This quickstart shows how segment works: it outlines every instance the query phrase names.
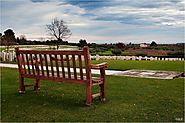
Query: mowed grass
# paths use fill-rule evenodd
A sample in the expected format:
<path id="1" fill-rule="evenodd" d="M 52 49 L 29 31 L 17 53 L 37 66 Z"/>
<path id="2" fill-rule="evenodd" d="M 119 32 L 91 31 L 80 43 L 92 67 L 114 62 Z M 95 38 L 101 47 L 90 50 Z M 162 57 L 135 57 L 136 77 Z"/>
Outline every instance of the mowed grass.
<path id="1" fill-rule="evenodd" d="M 119 70 L 137 69 L 144 70 L 156 70 L 173 71 L 179 71 L 183 72 L 184 70 L 184 61 L 143 61 L 145 60 L 140 61 L 124 60 L 92 60 L 91 63 L 94 64 L 105 62 L 109 63 L 108 64 L 108 69 Z"/>
<path id="2" fill-rule="evenodd" d="M 108 64 L 108 68 L 106 69 L 117 70 L 127 70 L 132 69 L 149 70 L 156 70 L 173 71 L 179 71 L 183 72 L 184 70 L 184 61 L 147 61 L 141 60 L 143 61 L 126 60 L 91 60 L 91 64 L 96 64 L 104 62 L 107 62 Z M 9 63 L 16 64 L 16 62 L 1 62 L 4 63 Z M 79 64 L 78 61 L 76 61 L 76 65 L 78 68 Z M 65 67 L 66 66 L 66 62 L 64 62 Z M 71 65 L 72 68 L 72 63 L 70 63 Z M 60 61 L 58 64 L 60 65 Z M 55 64 L 55 62 L 52 63 Z"/>
<path id="3" fill-rule="evenodd" d="M 111 122 L 118 121 L 122 122 L 127 121 L 138 121 L 142 122 L 155 121 L 167 122 L 174 121 L 184 121 L 184 110 L 183 108 L 184 104 L 183 100 L 184 88 L 184 78 L 178 78 L 171 80 L 148 79 L 142 78 L 121 77 L 117 76 L 107 76 L 107 93 L 105 102 L 100 102 L 96 99 L 91 107 L 85 106 L 85 86 L 76 84 L 69 84 L 57 83 L 46 81 L 41 81 L 41 92 L 37 93 L 30 88 L 27 89 L 25 94 L 18 94 L 18 74 L 17 69 L 1 68 L 1 122 L 14 121 L 18 122 L 25 121 L 31 121 L 29 122 L 38 121 L 43 121 L 47 122 L 62 121 L 66 122 L 71 121 L 100 121 Z M 30 80 L 26 79 L 26 83 L 34 82 L 34 80 Z"/>

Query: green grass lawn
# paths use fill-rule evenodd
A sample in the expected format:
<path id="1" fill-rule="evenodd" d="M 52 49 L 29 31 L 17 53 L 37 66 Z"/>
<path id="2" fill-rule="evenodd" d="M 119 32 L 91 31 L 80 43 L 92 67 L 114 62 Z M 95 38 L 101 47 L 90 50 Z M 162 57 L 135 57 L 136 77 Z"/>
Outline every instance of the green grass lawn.
<path id="1" fill-rule="evenodd" d="M 96 52 L 96 54 L 101 55 L 112 55 L 112 51 L 110 50 L 102 52 Z"/>
<path id="2" fill-rule="evenodd" d="M 75 84 L 67 84 L 57 83 L 46 81 L 41 81 L 41 91 L 39 94 L 35 92 L 30 88 L 27 89 L 25 94 L 19 95 L 18 92 L 18 74 L 17 69 L 1 68 L 1 122 L 14 121 L 18 122 L 23 121 L 44 121 L 48 122 L 53 121 L 65 121 L 63 122 L 72 121 L 104 121 L 108 122 L 119 121 L 139 121 L 143 122 L 152 121 L 170 122 L 175 121 L 184 117 L 184 112 L 183 108 L 184 104 L 183 100 L 184 92 L 184 78 L 178 78 L 171 80 L 163 80 L 153 79 L 137 78 L 114 76 L 107 76 L 107 97 L 106 95 L 107 100 L 104 102 L 100 102 L 97 100 L 95 100 L 94 104 L 90 107 L 85 106 L 85 87 L 81 85 Z M 27 83 L 34 81 L 32 80 L 26 80 Z"/>
<path id="3" fill-rule="evenodd" d="M 184 62 L 182 61 L 147 61 L 141 60 L 143 61 L 126 60 L 92 60 L 91 63 L 94 64 L 103 62 L 107 62 L 108 64 L 108 69 L 120 70 L 135 69 L 139 69 L 143 70 L 141 69 L 148 70 L 157 70 L 174 71 L 184 71 Z"/>
<path id="4" fill-rule="evenodd" d="M 127 60 L 91 60 L 91 64 L 95 64 L 105 62 L 109 63 L 108 64 L 108 69 L 117 70 L 123 70 L 134 69 L 138 69 L 143 70 L 141 69 L 148 70 L 156 70 L 173 71 L 179 71 L 183 72 L 184 70 L 184 61 L 147 61 L 141 60 L 143 61 Z M 4 63 L 11 63 L 15 64 L 17 62 L 1 62 Z M 76 63 L 77 68 L 78 67 L 78 63 Z"/>

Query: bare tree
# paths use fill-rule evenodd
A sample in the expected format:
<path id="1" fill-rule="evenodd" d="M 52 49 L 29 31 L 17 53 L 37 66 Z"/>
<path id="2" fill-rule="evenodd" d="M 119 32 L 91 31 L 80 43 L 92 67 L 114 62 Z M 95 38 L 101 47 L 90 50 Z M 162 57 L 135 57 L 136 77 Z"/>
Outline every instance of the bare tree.
<path id="1" fill-rule="evenodd" d="M 63 20 L 58 20 L 56 17 L 51 23 L 51 24 L 46 25 L 47 29 L 48 30 L 50 35 L 55 37 L 57 39 L 56 43 L 57 47 L 57 51 L 59 47 L 59 43 L 62 42 L 64 41 L 62 40 L 69 38 L 71 35 L 72 34 L 70 30 Z"/>

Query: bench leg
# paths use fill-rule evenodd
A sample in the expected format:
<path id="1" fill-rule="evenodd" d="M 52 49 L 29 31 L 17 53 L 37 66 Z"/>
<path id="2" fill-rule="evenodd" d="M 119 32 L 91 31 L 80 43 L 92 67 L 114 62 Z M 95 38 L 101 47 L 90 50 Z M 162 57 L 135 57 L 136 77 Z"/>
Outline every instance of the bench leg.
<path id="1" fill-rule="evenodd" d="M 23 77 L 19 77 L 19 91 L 20 95 L 21 93 L 25 93 L 24 78 Z"/>
<path id="2" fill-rule="evenodd" d="M 103 80 L 103 84 L 100 85 L 100 88 L 102 101 L 105 101 L 106 89 L 106 81 L 105 68 L 101 68 L 103 69 L 100 69 L 101 77 Z"/>
<path id="3" fill-rule="evenodd" d="M 92 87 L 90 85 L 86 84 L 86 105 L 89 106 L 92 104 Z"/>
<path id="4" fill-rule="evenodd" d="M 106 87 L 105 89 L 105 84 L 101 84 L 100 86 L 101 98 L 102 101 L 105 101 L 105 91 Z"/>
<path id="5" fill-rule="evenodd" d="M 40 79 L 36 79 L 36 84 L 35 82 L 34 90 L 40 91 Z"/>

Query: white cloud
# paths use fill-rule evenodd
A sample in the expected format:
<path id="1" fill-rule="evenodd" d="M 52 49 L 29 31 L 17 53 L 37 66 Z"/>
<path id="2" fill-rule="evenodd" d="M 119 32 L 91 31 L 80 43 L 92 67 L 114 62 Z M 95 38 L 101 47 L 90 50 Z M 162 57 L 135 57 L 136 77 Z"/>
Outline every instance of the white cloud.
<path id="1" fill-rule="evenodd" d="M 56 0 L 57 1 L 43 2 L 19 1 L 10 1 L 2 2 L 1 27 L 1 32 L 2 32 L 9 28 L 12 28 L 18 36 L 24 33 L 28 39 L 34 39 L 42 37 L 48 37 L 45 25 L 50 23 L 53 18 L 57 17 L 66 21 L 73 34 L 69 40 L 78 42 L 80 38 L 84 38 L 91 42 L 96 41 L 96 42 L 117 41 L 124 40 L 129 42 L 129 40 L 138 42 L 139 41 L 149 41 L 156 38 L 156 40 L 163 42 L 166 40 L 177 41 L 175 42 L 184 40 L 183 36 L 182 28 L 184 28 L 184 8 L 185 2 L 181 1 L 176 3 L 173 3 L 169 1 L 157 0 L 151 0 L 149 5 L 145 3 L 149 3 L 147 0 L 142 0 L 138 2 L 138 0 L 128 1 L 130 0 L 114 0 L 121 4 L 119 4 L 104 6 L 89 10 L 85 8 L 74 5 Z M 147 6 L 154 5 L 154 7 L 139 7 L 143 5 Z M 99 20 L 95 18 L 104 18 Z M 105 20 L 108 19 L 109 21 Z"/>
<path id="2" fill-rule="evenodd" d="M 116 17 L 117 19 L 118 17 L 117 21 L 121 21 L 122 20 L 118 18 L 124 17 L 131 17 L 135 18 L 136 21 L 144 20 L 147 22 L 153 22 L 154 25 L 160 25 L 158 26 L 166 25 L 166 23 L 171 23 L 170 25 L 174 26 L 175 27 L 184 27 L 183 22 L 184 24 L 183 16 L 185 15 L 185 11 L 183 11 L 179 8 L 183 8 L 180 6 L 185 6 L 185 4 L 184 2 L 180 3 L 182 4 L 178 3 L 180 5 L 174 6 L 162 6 L 157 8 L 141 8 L 129 6 L 124 5 L 112 6 L 107 7 L 99 8 L 96 9 L 91 11 L 91 13 L 95 13 L 96 17 L 100 17 L 105 16 L 105 21 L 106 19 L 106 16 L 111 15 L 108 19 L 107 20 L 111 21 L 111 16 L 113 21 Z M 161 4 L 166 4 L 170 2 L 158 2 L 160 3 L 159 5 Z M 97 13 L 95 12 L 98 11 Z M 129 19 L 128 21 L 130 21 Z M 143 26 L 142 24 L 141 26 Z"/>

